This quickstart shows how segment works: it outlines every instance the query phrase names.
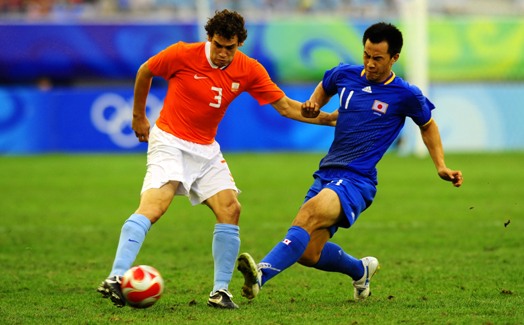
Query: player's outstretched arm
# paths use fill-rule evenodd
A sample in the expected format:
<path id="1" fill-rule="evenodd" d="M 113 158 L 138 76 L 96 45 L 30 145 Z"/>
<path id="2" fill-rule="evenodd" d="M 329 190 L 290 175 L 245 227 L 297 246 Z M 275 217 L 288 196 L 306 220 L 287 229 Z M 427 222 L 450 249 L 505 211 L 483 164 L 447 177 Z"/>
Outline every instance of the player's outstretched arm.
<path id="1" fill-rule="evenodd" d="M 338 116 L 338 110 L 331 113 L 329 113 L 320 110 L 329 101 L 331 97 L 327 95 L 322 86 L 322 81 L 316 87 L 309 100 L 303 103 L 296 101 L 285 96 L 271 105 L 283 116 L 300 121 L 308 123 L 326 125 L 335 127 Z"/>
<path id="2" fill-rule="evenodd" d="M 444 152 L 438 127 L 435 121 L 432 118 L 432 120 L 420 128 L 422 137 L 425 144 L 437 170 L 439 177 L 444 180 L 449 181 L 456 187 L 460 187 L 463 181 L 462 172 L 459 170 L 453 170 L 448 168 L 445 163 L 444 156 Z"/>
<path id="3" fill-rule="evenodd" d="M 134 130 L 135 134 L 140 142 L 148 142 L 150 127 L 150 123 L 146 115 L 146 105 L 147 97 L 150 91 L 153 74 L 149 69 L 146 63 L 142 64 L 137 73 L 135 81 L 134 92 L 133 114 L 132 125 L 132 129 Z"/>
<path id="4" fill-rule="evenodd" d="M 310 106 L 304 116 L 303 104 L 286 96 L 285 96 L 280 99 L 276 101 L 271 104 L 282 116 L 299 121 L 307 123 L 323 125 L 334 126 L 336 125 L 336 120 L 338 116 L 338 112 L 331 113 L 325 112 L 320 110 L 319 106 Z"/>

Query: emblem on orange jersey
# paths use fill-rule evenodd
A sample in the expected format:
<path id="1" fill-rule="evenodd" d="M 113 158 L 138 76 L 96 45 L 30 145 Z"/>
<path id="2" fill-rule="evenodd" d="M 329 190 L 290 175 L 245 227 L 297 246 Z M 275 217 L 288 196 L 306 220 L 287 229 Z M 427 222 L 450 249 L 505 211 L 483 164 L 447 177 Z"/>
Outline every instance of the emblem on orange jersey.
<path id="1" fill-rule="evenodd" d="M 380 100 L 375 100 L 372 107 L 372 110 L 378 112 L 382 114 L 385 114 L 387 110 L 388 106 L 388 104 L 384 102 L 378 101 Z"/>
<path id="2" fill-rule="evenodd" d="M 231 91 L 234 92 L 238 92 L 240 84 L 237 82 L 233 82 L 231 86 Z"/>

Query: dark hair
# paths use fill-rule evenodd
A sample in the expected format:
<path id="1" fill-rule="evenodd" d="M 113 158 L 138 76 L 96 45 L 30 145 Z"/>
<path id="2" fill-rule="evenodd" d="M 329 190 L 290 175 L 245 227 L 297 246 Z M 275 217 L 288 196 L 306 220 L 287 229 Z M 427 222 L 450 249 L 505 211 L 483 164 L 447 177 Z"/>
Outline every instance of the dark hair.
<path id="1" fill-rule="evenodd" d="M 397 55 L 395 54 L 400 53 L 403 45 L 403 39 L 401 31 L 395 26 L 389 23 L 379 22 L 368 27 L 364 33 L 362 41 L 364 46 L 368 38 L 370 42 L 375 44 L 384 41 L 388 42 L 388 53 L 392 56 Z"/>
<path id="2" fill-rule="evenodd" d="M 247 31 L 245 28 L 245 23 L 244 19 L 240 14 L 235 11 L 230 11 L 226 9 L 220 11 L 215 11 L 215 15 L 209 19 L 205 27 L 208 37 L 212 38 L 215 34 L 223 37 L 227 39 L 232 39 L 236 35 L 239 43 L 243 43 L 247 37 Z"/>

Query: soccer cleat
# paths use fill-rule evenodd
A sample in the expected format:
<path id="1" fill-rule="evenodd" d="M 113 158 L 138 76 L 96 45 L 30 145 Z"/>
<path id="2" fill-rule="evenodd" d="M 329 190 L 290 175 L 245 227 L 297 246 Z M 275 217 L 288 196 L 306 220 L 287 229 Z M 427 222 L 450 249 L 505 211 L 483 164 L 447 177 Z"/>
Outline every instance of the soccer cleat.
<path id="1" fill-rule="evenodd" d="M 216 308 L 227 309 L 235 309 L 239 308 L 232 300 L 231 298 L 233 297 L 226 289 L 222 289 L 212 293 L 211 293 L 207 303 L 208 306 Z"/>
<path id="2" fill-rule="evenodd" d="M 242 288 L 242 296 L 250 300 L 255 298 L 258 294 L 260 290 L 261 285 L 262 273 L 258 268 L 252 257 L 247 253 L 241 253 L 237 259 L 238 264 L 237 269 L 241 272 L 244 277 L 244 284 Z"/>
<path id="3" fill-rule="evenodd" d="M 127 304 L 121 290 L 121 286 L 122 276 L 110 276 L 101 283 L 97 289 L 98 292 L 102 294 L 103 298 L 110 298 L 114 305 L 118 307 L 123 307 Z"/>
<path id="4" fill-rule="evenodd" d="M 374 257 L 365 257 L 361 259 L 364 267 L 364 274 L 361 279 L 357 280 L 358 281 L 353 281 L 354 291 L 354 300 L 361 300 L 365 299 L 371 295 L 370 286 L 370 281 L 373 276 L 380 268 L 378 260 Z"/>

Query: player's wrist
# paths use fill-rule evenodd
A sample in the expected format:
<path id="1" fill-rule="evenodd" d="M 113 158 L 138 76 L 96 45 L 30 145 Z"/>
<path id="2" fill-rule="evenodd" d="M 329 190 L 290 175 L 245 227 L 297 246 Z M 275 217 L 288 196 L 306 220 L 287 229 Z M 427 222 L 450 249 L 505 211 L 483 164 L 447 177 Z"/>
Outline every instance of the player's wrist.
<path id="1" fill-rule="evenodd" d="M 137 113 L 133 112 L 133 119 L 142 119 L 146 118 L 146 114 L 144 113 Z"/>

